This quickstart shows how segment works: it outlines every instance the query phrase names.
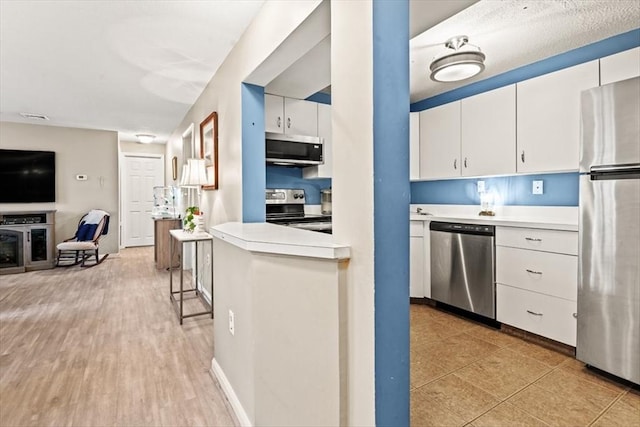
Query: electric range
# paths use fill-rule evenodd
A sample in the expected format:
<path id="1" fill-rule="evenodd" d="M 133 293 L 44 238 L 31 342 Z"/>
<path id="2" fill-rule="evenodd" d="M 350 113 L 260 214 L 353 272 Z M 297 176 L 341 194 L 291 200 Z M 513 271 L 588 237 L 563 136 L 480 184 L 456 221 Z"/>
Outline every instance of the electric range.
<path id="1" fill-rule="evenodd" d="M 331 215 L 305 214 L 304 208 L 306 199 L 304 189 L 265 189 L 266 217 L 266 222 L 330 234 L 332 231 Z"/>

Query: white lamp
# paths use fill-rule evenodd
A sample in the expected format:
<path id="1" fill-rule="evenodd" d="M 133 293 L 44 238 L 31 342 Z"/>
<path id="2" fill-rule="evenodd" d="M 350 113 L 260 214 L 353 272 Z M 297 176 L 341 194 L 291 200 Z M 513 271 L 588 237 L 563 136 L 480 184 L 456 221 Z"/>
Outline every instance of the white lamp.
<path id="1" fill-rule="evenodd" d="M 180 186 L 185 187 L 189 189 L 189 196 L 188 204 L 191 205 L 191 194 L 190 189 L 196 188 L 198 192 L 198 206 L 191 206 L 187 207 L 184 222 L 184 229 L 188 231 L 203 231 L 202 228 L 203 225 L 201 219 L 196 223 L 194 219 L 194 215 L 200 216 L 201 214 L 199 209 L 201 194 L 201 186 L 208 184 L 204 159 L 198 159 L 192 158 L 187 161 L 183 168 Z"/>

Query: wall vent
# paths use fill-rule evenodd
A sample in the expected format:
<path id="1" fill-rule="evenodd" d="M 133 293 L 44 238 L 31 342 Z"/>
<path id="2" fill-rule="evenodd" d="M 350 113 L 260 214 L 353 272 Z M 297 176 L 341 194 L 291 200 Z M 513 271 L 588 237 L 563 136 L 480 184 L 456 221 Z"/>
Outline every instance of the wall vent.
<path id="1" fill-rule="evenodd" d="M 25 113 L 20 113 L 21 116 L 28 119 L 37 120 L 49 120 L 49 118 L 47 116 L 39 114 Z"/>

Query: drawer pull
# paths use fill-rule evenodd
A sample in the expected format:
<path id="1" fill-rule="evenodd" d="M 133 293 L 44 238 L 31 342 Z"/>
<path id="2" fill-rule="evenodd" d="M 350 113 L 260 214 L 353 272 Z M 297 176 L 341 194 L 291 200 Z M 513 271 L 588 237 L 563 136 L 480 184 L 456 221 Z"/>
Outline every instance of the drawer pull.
<path id="1" fill-rule="evenodd" d="M 578 315 L 577 317 L 577 313 L 573 313 L 572 315 L 574 319 L 575 317 L 577 320 Z"/>
<path id="2" fill-rule="evenodd" d="M 541 238 L 537 238 L 525 237 L 525 240 L 535 242 L 541 242 L 542 240 Z"/>
<path id="3" fill-rule="evenodd" d="M 537 316 L 543 316 L 543 313 L 538 313 L 530 310 L 526 310 L 527 312 L 527 313 Z"/>
<path id="4" fill-rule="evenodd" d="M 538 271 L 530 270 L 531 269 L 526 269 L 526 273 L 527 272 L 531 274 L 542 275 L 542 272 Z"/>

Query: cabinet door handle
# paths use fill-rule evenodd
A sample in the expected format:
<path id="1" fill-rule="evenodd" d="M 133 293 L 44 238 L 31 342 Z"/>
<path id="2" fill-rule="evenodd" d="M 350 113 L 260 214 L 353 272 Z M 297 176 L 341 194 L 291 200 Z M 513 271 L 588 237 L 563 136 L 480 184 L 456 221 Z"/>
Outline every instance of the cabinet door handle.
<path id="1" fill-rule="evenodd" d="M 281 123 L 282 121 L 280 116 L 278 116 L 277 121 L 277 127 L 280 128 L 281 128 Z"/>
<path id="2" fill-rule="evenodd" d="M 457 159 L 454 159 L 454 164 L 453 162 L 454 169 L 457 169 Z"/>
<path id="3" fill-rule="evenodd" d="M 537 316 L 543 316 L 543 313 L 538 313 L 530 310 L 526 310 L 527 312 L 527 313 Z"/>
<path id="4" fill-rule="evenodd" d="M 287 128 L 291 128 L 291 119 L 289 116 L 287 119 Z"/>
<path id="5" fill-rule="evenodd" d="M 520 157 L 523 164 L 525 161 L 525 151 L 523 150 Z"/>
<path id="6" fill-rule="evenodd" d="M 535 242 L 541 242 L 542 240 L 541 238 L 537 238 L 525 237 L 525 240 Z"/>
<path id="7" fill-rule="evenodd" d="M 464 167 L 467 168 L 467 159 L 465 156 L 464 161 Z"/>
<path id="8" fill-rule="evenodd" d="M 530 270 L 531 269 L 526 269 L 526 272 L 533 274 L 540 275 L 542 275 L 542 272 L 538 271 Z"/>
<path id="9" fill-rule="evenodd" d="M 27 233 L 27 242 L 30 242 L 31 241 L 30 237 L 31 239 L 31 235 L 30 231 L 28 232 Z"/>
<path id="10" fill-rule="evenodd" d="M 574 319 L 575 317 L 577 320 L 578 315 L 577 317 L 577 313 L 573 313 L 572 315 Z"/>

